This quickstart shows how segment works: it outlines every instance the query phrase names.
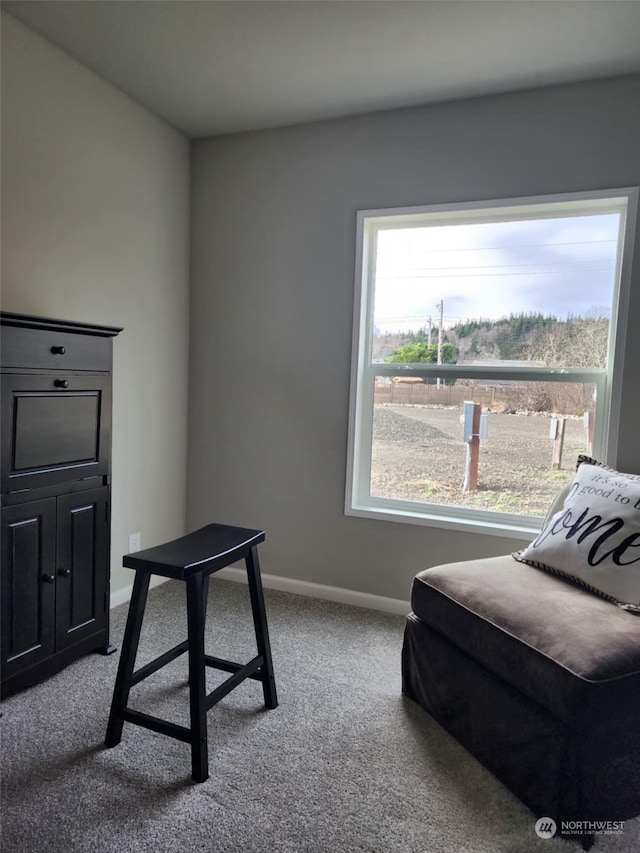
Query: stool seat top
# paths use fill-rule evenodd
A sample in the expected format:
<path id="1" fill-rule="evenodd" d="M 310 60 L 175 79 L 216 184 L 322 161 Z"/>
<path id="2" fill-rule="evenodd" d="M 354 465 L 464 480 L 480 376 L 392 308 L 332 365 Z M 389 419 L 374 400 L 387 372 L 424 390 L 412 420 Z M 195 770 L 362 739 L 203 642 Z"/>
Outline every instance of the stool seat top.
<path id="1" fill-rule="evenodd" d="M 200 571 L 204 571 L 208 574 L 225 567 L 245 557 L 252 547 L 265 540 L 264 531 L 213 523 L 179 538 L 157 546 L 123 556 L 123 566 L 143 572 L 181 580 L 185 580 Z"/>

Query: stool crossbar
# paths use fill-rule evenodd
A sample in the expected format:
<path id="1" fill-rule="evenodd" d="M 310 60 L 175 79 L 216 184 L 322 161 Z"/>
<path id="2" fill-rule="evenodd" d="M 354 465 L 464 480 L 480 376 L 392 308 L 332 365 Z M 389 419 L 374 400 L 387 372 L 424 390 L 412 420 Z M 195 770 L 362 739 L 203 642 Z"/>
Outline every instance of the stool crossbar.
<path id="1" fill-rule="evenodd" d="M 123 565 L 136 571 L 104 745 L 112 747 L 120 743 L 124 721 L 191 744 L 192 778 L 199 783 L 208 779 L 207 711 L 248 677 L 262 682 L 265 706 L 272 710 L 278 704 L 257 550 L 257 545 L 266 538 L 262 531 L 217 524 L 212 524 L 188 535 L 156 547 L 124 556 Z M 258 654 L 247 663 L 242 664 L 205 654 L 204 638 L 209 577 L 212 573 L 241 559 L 245 560 Z M 135 662 L 151 575 L 155 574 L 186 582 L 187 639 L 135 671 Z M 190 727 L 182 726 L 128 707 L 130 689 L 184 653 L 188 654 L 190 709 Z M 206 666 L 230 673 L 230 677 L 207 695 L 205 684 Z"/>

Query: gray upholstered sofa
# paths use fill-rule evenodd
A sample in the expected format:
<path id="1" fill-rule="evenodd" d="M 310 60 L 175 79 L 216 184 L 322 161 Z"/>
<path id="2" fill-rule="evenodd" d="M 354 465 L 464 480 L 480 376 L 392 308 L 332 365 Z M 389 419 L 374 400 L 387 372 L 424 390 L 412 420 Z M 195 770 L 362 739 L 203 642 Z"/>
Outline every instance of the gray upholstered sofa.
<path id="1" fill-rule="evenodd" d="M 423 707 L 538 816 L 553 817 L 561 832 L 562 822 L 619 821 L 640 814 L 640 614 L 626 611 L 584 589 L 507 556 L 435 566 L 416 575 L 411 592 L 412 611 L 406 625 L 402 660 L 404 693 Z M 582 842 L 586 850 L 593 841 L 593 825 L 584 824 Z"/>

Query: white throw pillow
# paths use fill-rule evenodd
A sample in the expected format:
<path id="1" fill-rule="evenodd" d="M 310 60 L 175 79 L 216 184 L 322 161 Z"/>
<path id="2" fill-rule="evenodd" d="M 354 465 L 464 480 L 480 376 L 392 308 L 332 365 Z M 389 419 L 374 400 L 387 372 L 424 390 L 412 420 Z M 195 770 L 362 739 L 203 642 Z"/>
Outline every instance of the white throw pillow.
<path id="1" fill-rule="evenodd" d="M 527 548 L 513 555 L 517 560 L 562 576 L 608 599 L 625 609 L 640 613 L 640 475 L 621 473 L 586 456 L 579 456 L 577 471 L 561 508 L 546 520 L 541 532 Z"/>

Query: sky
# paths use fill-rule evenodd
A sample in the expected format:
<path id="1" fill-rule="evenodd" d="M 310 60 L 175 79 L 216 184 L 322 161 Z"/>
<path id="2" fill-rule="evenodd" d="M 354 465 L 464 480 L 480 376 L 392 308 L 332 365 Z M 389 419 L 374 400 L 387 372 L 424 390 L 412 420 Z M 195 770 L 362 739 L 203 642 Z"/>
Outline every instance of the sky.
<path id="1" fill-rule="evenodd" d="M 468 319 L 494 319 L 520 313 L 540 313 L 564 319 L 570 314 L 574 316 L 597 313 L 609 317 L 613 298 L 619 224 L 619 213 L 569 217 L 382 230 L 378 232 L 374 309 L 374 326 L 381 333 L 414 330 L 427 326 L 430 316 L 436 328 L 439 320 L 439 302 L 443 300 L 444 328 Z"/>

